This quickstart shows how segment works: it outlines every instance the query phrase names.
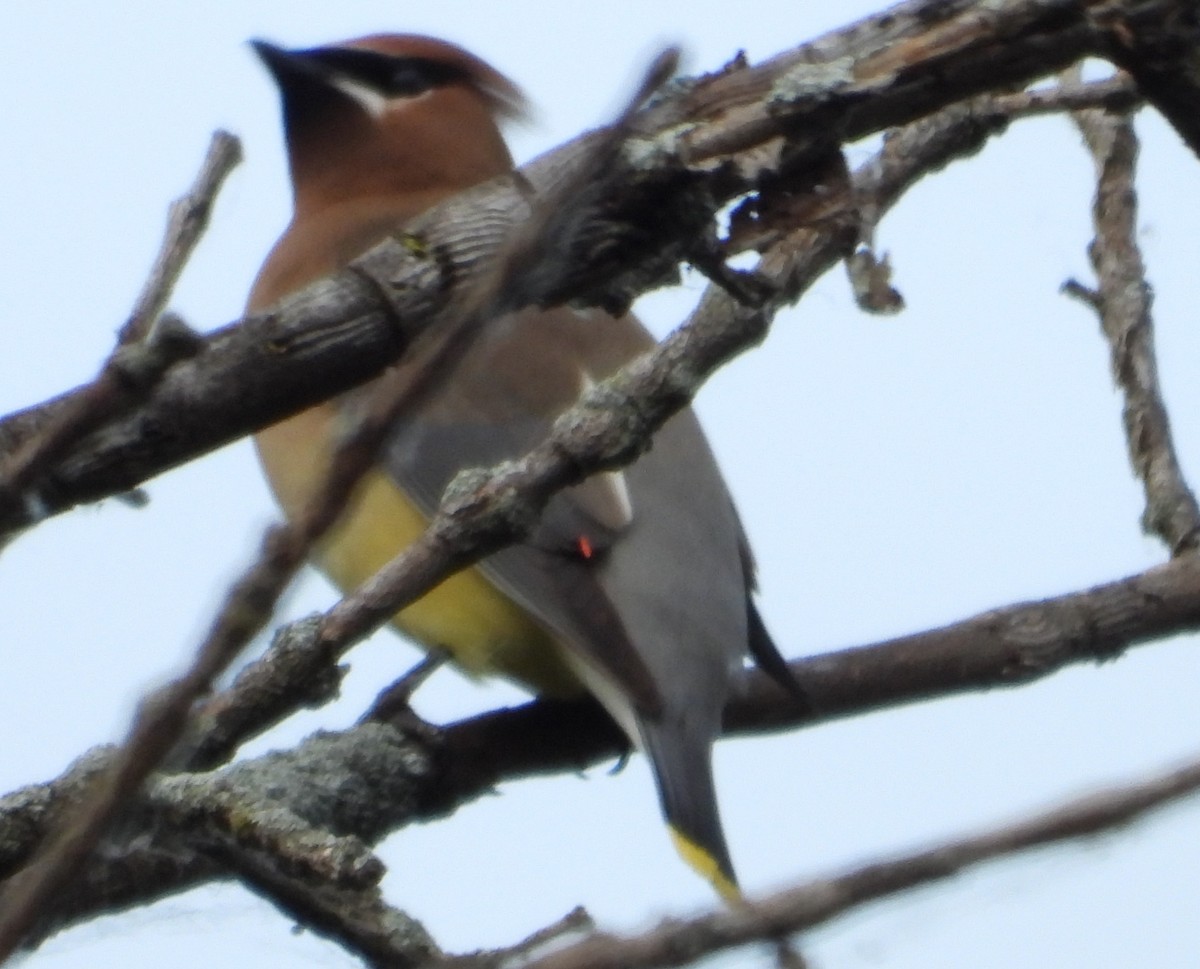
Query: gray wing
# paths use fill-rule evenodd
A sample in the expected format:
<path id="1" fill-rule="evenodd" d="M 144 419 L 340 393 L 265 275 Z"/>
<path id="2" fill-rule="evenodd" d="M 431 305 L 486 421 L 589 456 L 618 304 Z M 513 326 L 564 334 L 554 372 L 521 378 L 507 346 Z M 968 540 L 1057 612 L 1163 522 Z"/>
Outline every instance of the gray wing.
<path id="1" fill-rule="evenodd" d="M 733 505 L 693 413 L 681 412 L 661 429 L 649 451 L 621 473 L 597 476 L 552 498 L 530 539 L 491 556 L 480 565 L 489 578 L 607 677 L 614 679 L 639 715 L 702 717 L 705 733 L 715 734 L 733 670 L 739 666 L 748 642 L 749 557 Z M 444 388 L 402 422 L 385 451 L 387 471 L 426 513 L 432 513 L 449 481 L 464 467 L 488 466 L 521 455 L 545 438 L 557 414 L 574 402 L 587 379 L 600 380 L 653 342 L 635 319 L 556 310 L 525 313 L 496 322 L 464 357 Z"/>

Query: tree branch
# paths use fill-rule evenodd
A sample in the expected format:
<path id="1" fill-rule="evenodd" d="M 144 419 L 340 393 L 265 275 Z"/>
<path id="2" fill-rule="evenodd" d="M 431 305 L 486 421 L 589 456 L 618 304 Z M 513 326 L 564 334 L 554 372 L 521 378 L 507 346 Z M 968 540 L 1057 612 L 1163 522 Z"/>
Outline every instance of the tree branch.
<path id="1" fill-rule="evenodd" d="M 731 218 L 730 250 L 778 245 L 779 234 L 793 228 L 788 220 L 800 214 L 814 223 L 804 244 L 809 253 L 807 275 L 793 265 L 792 285 L 802 289 L 816 279 L 821 268 L 843 251 L 849 241 L 843 219 L 851 200 L 872 227 L 916 181 L 954 161 L 974 155 L 991 137 L 1004 131 L 1012 118 L 1040 112 L 1050 103 L 1065 108 L 1129 98 L 1128 82 L 1113 81 L 1015 96 L 982 96 L 891 132 L 882 151 L 855 172 L 849 191 L 821 184 L 798 196 L 788 193 L 782 215 L 776 214 L 777 199 L 766 209 L 759 201 L 741 206 Z M 333 695 L 340 677 L 337 663 L 350 647 L 387 619 L 421 577 L 396 561 L 388 573 L 337 605 L 325 618 L 323 626 L 310 619 L 281 630 L 276 644 L 240 674 L 237 683 L 204 705 L 183 762 L 191 769 L 212 768 L 228 759 L 240 743 L 275 724 L 300 707 L 316 704 Z M 525 460 L 536 463 L 536 474 L 549 476 L 571 454 L 579 470 L 596 470 L 612 456 L 582 450 L 598 446 L 598 438 L 590 429 L 597 417 L 595 408 L 581 408 L 565 416 L 562 425 L 571 428 L 559 453 L 531 455 Z M 474 496 L 491 509 L 488 513 L 520 520 L 511 510 L 512 494 L 499 483 L 513 480 L 510 474 Z M 702 302 L 734 315 L 749 312 L 712 286 Z M 656 379 L 670 386 L 671 354 L 661 350 L 651 366 Z M 628 430 L 624 409 L 606 398 L 607 420 Z M 477 547 L 464 534 L 462 548 L 471 553 Z M 753 330 L 744 335 L 753 343 Z M 700 339 L 694 332 L 686 340 Z"/>
<path id="2" fill-rule="evenodd" d="M 370 722 L 343 731 L 318 733 L 292 750 L 249 760 L 216 772 L 168 777 L 152 781 L 142 806 L 158 821 L 144 827 L 199 851 L 218 845 L 261 859 L 286 810 L 294 836 L 287 851 L 302 859 L 305 831 L 353 834 L 370 845 L 409 823 L 443 816 L 506 781 L 585 768 L 626 749 L 621 732 L 596 703 L 539 701 L 491 712 L 430 731 Z M 1146 572 L 1070 595 L 993 610 L 943 628 L 792 662 L 816 709 L 802 710 L 793 697 L 760 672 L 747 670 L 743 692 L 726 710 L 726 732 L 732 735 L 794 729 L 928 699 L 1033 682 L 1074 664 L 1106 662 L 1133 646 L 1200 628 L 1200 558 L 1187 554 Z M 98 753 L 58 780 L 0 798 L 0 845 L 8 845 L 0 875 L 8 874 L 33 853 L 49 826 L 48 822 L 84 796 Z M 344 880 L 350 893 L 370 890 L 354 872 L 380 872 L 351 851 Z M 107 906 L 101 860 L 94 861 L 86 884 L 96 893 L 93 912 Z M 250 790 L 238 825 L 221 820 L 226 797 Z M 329 861 L 319 849 L 312 863 L 273 861 L 280 871 L 318 870 Z M 151 901 L 172 889 L 169 880 L 148 880 L 141 901 Z M 178 889 L 196 884 L 190 868 L 179 866 Z M 89 914 L 77 884 L 73 911 L 79 919 Z M 121 905 L 134 902 L 123 886 Z M 125 886 L 119 864 L 112 877 Z M 259 792 L 270 790 L 274 799 L 264 802 Z M 47 922 L 61 928 L 58 912 Z"/>
<path id="3" fill-rule="evenodd" d="M 234 584 L 187 671 L 142 701 L 126 740 L 115 753 L 110 766 L 48 841 L 38 858 L 6 884 L 0 898 L 0 961 L 14 951 L 55 892 L 80 868 L 114 818 L 185 733 L 192 707 L 270 619 L 276 602 L 317 541 L 333 525 L 358 481 L 371 465 L 398 415 L 430 386 L 434 373 L 457 349 L 464 350 L 485 320 L 498 316 L 497 301 L 527 271 L 537 272 L 547 253 L 554 260 L 560 255 L 542 243 L 538 229 L 559 212 L 548 208 L 549 215 L 531 220 L 495 252 L 493 261 L 457 291 L 455 306 L 460 316 L 447 321 L 447 336 L 436 345 L 423 378 L 397 388 L 384 381 L 373 390 L 365 418 L 338 441 L 322 484 L 297 518 L 267 530 L 255 561 Z M 595 172 L 598 158 L 616 153 L 627 136 L 627 118 L 670 73 L 677 57 L 670 51 L 657 59 L 631 104 L 609 134 L 593 139 L 578 176 Z M 314 839 L 322 859 L 338 853 L 320 832 L 306 832 L 307 844 L 296 847 L 299 854 L 311 852 Z M 274 855 L 290 853 L 291 838 L 280 832 L 273 840 Z M 261 819 L 257 827 L 265 833 L 270 826 Z"/>
<path id="4" fill-rule="evenodd" d="M 219 130 L 213 137 L 199 173 L 190 189 L 171 206 L 166 232 L 156 261 L 130 316 L 119 333 L 118 344 L 93 381 L 72 394 L 36 431 L 8 450 L 0 464 L 0 501 L 24 502 L 31 524 L 46 514 L 34 485 L 46 467 L 82 437 L 142 402 L 172 365 L 199 352 L 201 341 L 177 316 L 164 315 L 169 298 L 186 264 L 207 227 L 214 200 L 227 177 L 241 159 L 240 142 L 230 134 Z"/>
<path id="5" fill-rule="evenodd" d="M 1168 121 L 1196 156 L 1200 159 L 1200 17 L 1194 4 L 1177 5 L 1156 0 L 1144 0 L 1134 3 L 1112 3 L 1095 2 L 1089 12 L 1096 24 L 1106 35 L 1106 57 L 1131 73 L 1142 93 Z"/>
<path id="6" fill-rule="evenodd" d="M 1143 486 L 1146 504 L 1142 517 L 1143 531 L 1158 536 L 1174 554 L 1195 550 L 1200 539 L 1200 507 L 1186 482 L 1175 451 L 1168 414 L 1161 395 L 1155 351 L 1151 292 L 1137 240 L 1138 219 L 1134 175 L 1138 146 L 1131 119 L 1092 108 L 1072 113 L 1094 159 L 1098 177 L 1093 209 L 1095 236 L 1088 251 L 1100 285 L 1094 293 L 1072 280 L 1065 284 L 1064 291 L 1081 297 L 1099 315 L 1102 329 L 1109 342 L 1113 376 L 1124 398 L 1123 421 L 1130 463 Z"/>
<path id="7" fill-rule="evenodd" d="M 620 160 L 560 226 L 565 238 L 545 240 L 565 253 L 549 273 L 525 277 L 504 309 L 576 299 L 617 307 L 674 274 L 676 264 L 711 230 L 711 216 L 728 200 L 757 189 L 768 177 L 822 161 L 837 144 L 906 122 L 986 89 L 1020 84 L 1058 70 L 1082 56 L 1101 53 L 1108 36 L 1097 29 L 1080 0 L 1015 0 L 984 6 L 964 0 L 916 0 L 751 67 L 736 67 L 695 81 L 638 114 L 634 138 Z M 503 179 L 440 206 L 342 273 L 321 282 L 270 314 L 212 333 L 197 356 L 172 368 L 137 410 L 99 430 L 48 467 L 33 487 L 0 495 L 0 530 L 21 529 L 43 515 L 130 489 L 163 471 L 373 377 L 405 351 L 415 334 L 445 319 L 448 293 L 484 266 L 512 229 L 529 216 L 529 185 L 542 196 L 586 158 L 588 135 L 527 166 L 518 180 Z M 72 393 L 0 422 L 0 449 L 11 450 L 43 427 L 73 397 Z M 1144 2 L 1161 21 L 1178 13 L 1187 0 Z M 386 301 L 361 273 L 392 284 Z"/>
<path id="8" fill-rule="evenodd" d="M 1124 28 L 1096 24 L 1087 0 L 1017 0 L 991 4 L 913 2 L 760 65 L 701 79 L 639 114 L 608 172 L 571 212 L 553 208 L 541 248 L 560 253 L 501 276 L 487 314 L 573 297 L 615 308 L 672 274 L 681 257 L 705 264 L 715 280 L 692 327 L 585 400 L 541 450 L 492 476 L 461 479 L 426 540 L 390 571 L 410 569 L 399 593 L 386 573 L 329 616 L 319 632 L 327 659 L 446 573 L 520 533 L 552 491 L 637 455 L 656 424 L 684 404 L 710 370 L 760 337 L 772 311 L 845 251 L 844 207 L 826 205 L 815 225 L 783 214 L 792 235 L 767 249 L 759 272 L 773 283 L 762 306 L 741 304 L 751 291 L 712 258 L 713 216 L 727 200 L 760 192 L 738 211 L 758 233 L 781 216 L 769 189 L 802 181 L 827 163 L 839 143 L 995 85 L 1021 83 L 1109 44 Z M 87 388 L 0 422 L 0 444 L 49 456 L 25 462 L 0 493 L 0 528 L 12 532 L 79 501 L 124 490 L 145 477 L 364 380 L 405 351 L 415 334 L 449 324 L 518 226 L 537 218 L 528 187 L 544 200 L 585 170 L 603 136 L 591 135 L 533 165 L 524 179 L 507 179 L 454 200 L 420 219 L 348 270 L 309 289 L 266 316 L 214 334 L 187 360 L 154 367 L 145 399 L 102 415 L 88 439 L 54 430 L 87 402 Z M 861 651 L 847 651 L 839 683 L 853 698 L 840 710 L 837 687 L 821 692 L 822 667 L 799 671 L 816 685 L 817 714 L 803 717 L 762 680 L 743 729 L 771 729 L 940 692 L 1022 681 L 1087 652 L 1095 656 L 1197 618 L 1187 594 L 1167 602 L 1163 588 L 1179 574 L 1154 571 L 1064 600 L 989 614 L 981 628 L 939 632 L 955 647 L 951 656 L 907 655 L 900 640 L 886 645 L 900 657 L 886 688 L 861 690 Z M 52 809 L 92 800 L 88 824 L 72 829 L 59 845 L 60 872 L 78 864 L 94 838 L 178 734 L 191 704 L 265 617 L 319 527 L 303 528 L 301 542 L 278 530 L 264 542 L 265 571 L 251 574 L 233 593 L 191 672 L 140 712 L 131 748 L 108 787 L 65 795 Z M 306 865 L 306 847 L 261 824 L 251 845 L 228 823 L 228 842 L 251 857 L 289 858 L 306 878 L 330 878 L 337 872 Z M 463 771 L 459 762 L 449 788 L 416 797 L 417 811 L 444 811 L 471 794 L 483 774 Z M 37 914 L 37 892 L 29 892 L 0 936 L 1 952 Z M 1181 16 L 1184 0 L 1142 0 L 1139 17 L 1152 9 L 1164 21 Z M 522 749 L 511 776 L 549 768 Z M 644 408 L 637 434 L 621 434 L 618 420 Z M 580 756 L 569 740 L 550 759 Z M 1195 569 L 1193 557 L 1182 556 L 1168 568 Z M 413 806 L 401 798 L 384 798 L 388 810 Z M 1084 629 L 1074 626 L 1080 610 L 1091 613 Z M 979 659 L 976 639 L 996 648 Z M 288 886 L 272 890 L 286 907 Z"/>
<path id="9" fill-rule="evenodd" d="M 1021 821 L 890 860 L 869 864 L 836 876 L 815 880 L 768 897 L 693 918 L 665 920 L 657 928 L 638 936 L 620 937 L 601 933 L 526 964 L 526 969 L 647 969 L 690 964 L 716 952 L 813 928 L 868 903 L 918 886 L 950 878 L 975 865 L 1053 843 L 1105 833 L 1138 820 L 1149 812 L 1200 791 L 1200 764 L 1199 760 L 1146 780 L 1099 791 Z"/>

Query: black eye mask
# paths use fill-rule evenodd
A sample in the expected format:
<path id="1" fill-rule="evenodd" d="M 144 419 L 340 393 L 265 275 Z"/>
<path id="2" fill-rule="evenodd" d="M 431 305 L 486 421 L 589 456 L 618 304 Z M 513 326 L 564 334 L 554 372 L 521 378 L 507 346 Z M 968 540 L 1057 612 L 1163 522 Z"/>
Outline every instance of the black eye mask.
<path id="1" fill-rule="evenodd" d="M 346 48 L 317 48 L 299 52 L 302 56 L 369 87 L 385 97 L 412 96 L 468 76 L 460 68 L 443 62 L 417 57 L 399 57 L 369 51 Z"/>

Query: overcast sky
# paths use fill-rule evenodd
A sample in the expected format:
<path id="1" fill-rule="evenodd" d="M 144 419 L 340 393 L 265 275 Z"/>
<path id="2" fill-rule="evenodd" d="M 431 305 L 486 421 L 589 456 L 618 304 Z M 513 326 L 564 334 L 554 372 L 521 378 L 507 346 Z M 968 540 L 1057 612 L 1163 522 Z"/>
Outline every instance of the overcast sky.
<path id="1" fill-rule="evenodd" d="M 766 346 L 722 371 L 697 402 L 759 555 L 763 611 L 785 654 L 810 654 L 924 629 L 1017 600 L 1060 594 L 1135 572 L 1165 557 L 1139 530 L 1140 492 L 1128 470 L 1105 346 L 1092 316 L 1057 292 L 1064 278 L 1087 275 L 1091 164 L 1067 121 L 1022 121 L 983 154 L 921 184 L 880 228 L 909 309 L 897 318 L 868 317 L 854 309 L 843 274 L 834 270 L 776 324 Z M 683 43 L 689 72 L 715 69 L 741 49 L 757 60 L 875 9 L 860 0 L 810 5 L 764 0 L 568 4 L 529 0 L 429 4 L 278 2 L 46 2 L 0 13 L 0 110 L 6 146 L 0 154 L 0 297 L 8 338 L 0 363 L 0 411 L 32 404 L 86 380 L 106 354 L 157 249 L 168 203 L 192 180 L 214 127 L 242 137 L 247 161 L 232 177 L 173 304 L 198 329 L 235 320 L 257 265 L 287 220 L 289 204 L 275 90 L 245 43 L 251 37 L 304 46 L 382 30 L 429 32 L 461 43 L 516 79 L 537 106 L 535 123 L 510 133 L 520 161 L 610 117 L 657 44 Z M 730 845 L 745 888 L 752 893 L 998 822 L 1092 788 L 1162 769 L 1200 749 L 1197 642 L 1190 638 L 1140 648 L 1105 667 L 1076 669 L 1033 687 L 871 715 L 782 737 L 724 742 L 717 751 L 718 782 Z M 49 521 L 0 556 L 5 672 L 0 679 L 0 791 L 55 777 L 79 752 L 123 733 L 137 695 L 181 666 L 274 510 L 245 441 L 150 483 L 147 510 L 109 502 Z M 1027 856 L 863 912 L 803 940 L 814 967 L 953 967 L 1189 965 L 1200 948 L 1200 808 L 1193 801 L 1113 836 Z M 424 921 L 442 945 L 458 951 L 513 942 L 582 902 L 608 928 L 711 905 L 709 890 L 676 860 L 660 822 L 646 764 L 635 758 L 624 771 L 516 783 L 438 823 L 399 833 L 383 844 L 388 899 Z M 36 969 L 129 965 L 353 965 L 341 950 L 302 933 L 238 886 L 206 889 L 60 935 L 27 961 Z M 1160 120 L 1142 114 L 1141 238 L 1156 296 L 1162 374 L 1185 471 L 1200 473 L 1196 244 L 1199 167 Z M 376 691 L 418 656 L 389 630 L 350 653 L 353 670 L 339 705 L 293 721 L 249 753 L 353 721 Z M 441 721 L 521 698 L 517 690 L 440 673 L 416 697 L 420 713 Z M 684 317 L 703 285 L 694 280 L 645 300 L 639 311 L 660 335 Z M 310 572 L 283 604 L 281 619 L 329 607 L 336 593 Z"/>

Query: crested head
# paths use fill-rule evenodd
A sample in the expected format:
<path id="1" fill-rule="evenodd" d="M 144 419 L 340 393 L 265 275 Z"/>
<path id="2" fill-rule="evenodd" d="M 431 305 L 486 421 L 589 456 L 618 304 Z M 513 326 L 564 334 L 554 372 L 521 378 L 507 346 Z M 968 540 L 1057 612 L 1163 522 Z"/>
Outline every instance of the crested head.
<path id="1" fill-rule="evenodd" d="M 528 102 L 519 87 L 504 75 L 481 59 L 455 44 L 425 35 L 411 34 L 374 34 L 329 46 L 328 51 L 346 50 L 373 53 L 391 59 L 395 69 L 389 83 L 403 87 L 406 82 L 416 85 L 424 83 L 432 87 L 440 83 L 460 83 L 469 85 L 490 107 L 497 118 L 517 120 L 526 117 L 528 110 Z"/>
<path id="2" fill-rule="evenodd" d="M 425 195 L 458 191 L 511 169 L 512 162 L 499 131 L 499 121 L 523 115 L 526 102 L 517 85 L 484 61 L 450 42 L 415 34 L 377 34 L 314 48 L 287 50 L 256 40 L 254 48 L 275 79 L 281 93 L 286 137 L 298 209 L 357 197 L 419 193 Z"/>

